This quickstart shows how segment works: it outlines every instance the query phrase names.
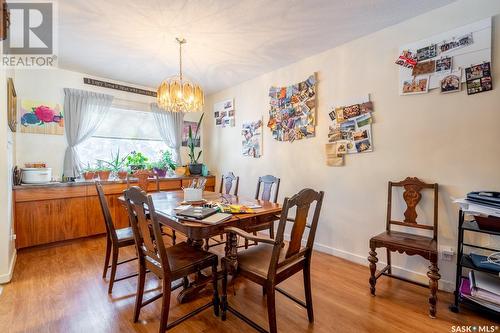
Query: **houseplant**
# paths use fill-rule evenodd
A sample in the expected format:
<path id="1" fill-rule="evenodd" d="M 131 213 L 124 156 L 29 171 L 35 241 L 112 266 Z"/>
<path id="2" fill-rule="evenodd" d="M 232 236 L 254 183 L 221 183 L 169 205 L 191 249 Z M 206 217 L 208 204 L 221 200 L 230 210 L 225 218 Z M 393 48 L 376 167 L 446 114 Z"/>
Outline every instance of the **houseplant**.
<path id="1" fill-rule="evenodd" d="M 139 170 L 145 169 L 148 161 L 148 158 L 145 156 L 140 152 L 132 151 L 127 157 L 126 165 L 130 168 L 131 172 Z"/>
<path id="2" fill-rule="evenodd" d="M 156 174 L 160 177 L 165 177 L 169 169 L 171 170 L 175 170 L 176 166 L 172 158 L 172 155 L 170 151 L 166 150 L 167 151 L 163 151 L 162 150 L 160 159 L 152 164 L 153 169 Z"/>
<path id="3" fill-rule="evenodd" d="M 128 172 L 125 168 L 125 163 L 129 154 L 123 157 L 120 157 L 120 151 L 118 148 L 116 155 L 114 155 L 112 151 L 111 154 L 111 161 L 99 160 L 98 161 L 104 164 L 111 169 L 111 170 L 118 178 L 122 180 L 126 178 Z"/>
<path id="4" fill-rule="evenodd" d="M 198 161 L 202 153 L 202 150 L 199 151 L 197 155 L 195 152 L 196 143 L 200 140 L 199 135 L 199 131 L 202 120 L 204 116 L 204 113 L 202 113 L 197 125 L 194 135 L 191 126 L 189 126 L 188 137 L 188 145 L 189 153 L 188 155 L 190 159 L 189 170 L 192 175 L 200 175 L 202 171 L 202 164 L 198 163 Z"/>
<path id="5" fill-rule="evenodd" d="M 86 164 L 88 165 L 83 169 L 82 177 L 83 176 L 85 180 L 93 180 L 96 176 L 96 169 L 90 165 L 90 163 Z"/>
<path id="6" fill-rule="evenodd" d="M 106 181 L 108 180 L 112 170 L 111 169 L 110 167 L 105 166 L 103 162 L 100 160 L 98 160 L 97 165 L 97 173 L 101 181 Z"/>

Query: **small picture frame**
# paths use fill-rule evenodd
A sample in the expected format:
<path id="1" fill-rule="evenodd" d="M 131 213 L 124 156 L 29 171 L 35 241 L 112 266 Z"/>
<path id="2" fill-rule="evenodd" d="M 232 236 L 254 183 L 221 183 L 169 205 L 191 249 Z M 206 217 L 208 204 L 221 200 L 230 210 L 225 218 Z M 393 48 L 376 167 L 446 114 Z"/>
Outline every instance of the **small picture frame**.
<path id="1" fill-rule="evenodd" d="M 7 83 L 7 103 L 8 121 L 8 125 L 12 132 L 16 132 L 17 124 L 17 96 L 13 80 L 12 78 L 8 78 Z"/>

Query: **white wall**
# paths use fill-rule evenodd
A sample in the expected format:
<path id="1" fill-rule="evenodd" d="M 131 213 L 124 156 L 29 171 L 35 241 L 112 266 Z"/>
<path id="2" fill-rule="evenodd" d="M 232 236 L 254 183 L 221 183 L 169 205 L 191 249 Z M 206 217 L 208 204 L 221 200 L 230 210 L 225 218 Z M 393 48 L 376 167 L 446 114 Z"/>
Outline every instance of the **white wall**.
<path id="1" fill-rule="evenodd" d="M 205 110 L 208 117 L 205 122 L 205 159 L 210 168 L 219 174 L 231 170 L 240 176 L 240 194 L 253 196 L 258 175 L 271 174 L 281 177 L 280 200 L 308 187 L 326 192 L 317 238 L 317 249 L 366 264 L 369 238 L 385 229 L 387 180 L 401 180 L 408 176 L 416 176 L 427 182 L 440 183 L 439 214 L 439 245 L 456 248 L 457 230 L 457 207 L 451 203 L 450 196 L 460 197 L 473 190 L 483 189 L 500 190 L 500 129 L 500 91 L 497 87 L 500 79 L 500 68 L 494 60 L 500 58 L 500 44 L 493 42 L 493 91 L 470 96 L 464 91 L 454 94 L 442 95 L 435 90 L 426 95 L 398 96 L 398 66 L 394 64 L 400 46 L 494 15 L 493 41 L 498 41 L 500 34 L 500 1 L 460 1 L 282 68 L 209 96 Z M 241 123 L 262 117 L 267 124 L 269 104 L 268 90 L 270 86 L 285 86 L 304 80 L 314 72 L 318 72 L 318 122 L 316 137 L 291 143 L 273 141 L 269 128 L 263 128 L 263 157 L 259 159 L 244 158 L 241 153 Z M 370 93 L 375 109 L 373 130 L 374 152 L 347 156 L 345 166 L 334 168 L 325 165 L 324 146 L 327 140 L 330 107 L 338 101 L 365 96 Z M 215 128 L 212 107 L 215 101 L 235 97 L 236 128 Z M 425 281 L 427 263 L 419 258 L 394 255 L 393 263 L 403 269 L 400 273 Z M 455 262 L 439 262 L 444 282 L 454 281 Z M 379 253 L 381 261 L 385 261 L 385 250 Z M 441 287 L 452 288 L 451 283 L 443 283 Z"/>
<path id="2" fill-rule="evenodd" d="M 155 87 L 144 87 L 93 76 L 77 72 L 61 69 L 37 69 L 35 70 L 18 70 L 16 73 L 16 88 L 18 96 L 19 105 L 23 99 L 37 100 L 58 103 L 64 106 L 64 88 L 73 88 L 109 94 L 119 99 L 135 102 L 148 103 L 155 102 L 155 98 L 116 90 L 88 85 L 83 83 L 83 77 L 90 77 L 102 80 L 136 87 L 156 91 Z M 53 175 L 61 179 L 65 151 L 67 144 L 66 135 L 51 135 L 24 133 L 18 132 L 16 145 L 17 157 L 17 165 L 23 166 L 25 162 L 44 161 L 53 169 Z M 186 120 L 198 119 L 196 115 L 189 114 L 185 116 Z M 185 149 L 182 150 L 183 162 L 187 161 L 187 153 Z"/>

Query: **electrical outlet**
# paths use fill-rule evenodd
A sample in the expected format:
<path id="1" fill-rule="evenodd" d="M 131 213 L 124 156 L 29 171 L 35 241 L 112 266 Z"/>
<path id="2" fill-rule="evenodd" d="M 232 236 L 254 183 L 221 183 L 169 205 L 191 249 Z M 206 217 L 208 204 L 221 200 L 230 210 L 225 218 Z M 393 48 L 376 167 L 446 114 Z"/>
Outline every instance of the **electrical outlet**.
<path id="1" fill-rule="evenodd" d="M 441 259 L 444 261 L 452 261 L 454 256 L 455 256 L 455 252 L 453 248 L 449 247 L 440 247 L 439 251 Z"/>

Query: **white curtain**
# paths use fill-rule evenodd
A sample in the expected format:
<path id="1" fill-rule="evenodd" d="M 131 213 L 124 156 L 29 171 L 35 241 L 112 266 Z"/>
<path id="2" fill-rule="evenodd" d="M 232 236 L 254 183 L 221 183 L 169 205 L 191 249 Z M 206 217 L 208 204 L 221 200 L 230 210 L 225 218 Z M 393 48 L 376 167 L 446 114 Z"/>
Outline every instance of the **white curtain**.
<path id="1" fill-rule="evenodd" d="M 103 120 L 110 108 L 114 96 L 75 89 L 64 88 L 65 98 L 64 103 L 65 129 L 68 145 L 65 153 L 64 164 L 64 176 L 69 177 L 77 177 L 80 175 L 81 165 L 76 148 L 80 144 L 92 136 Z"/>
<path id="2" fill-rule="evenodd" d="M 183 123 L 184 113 L 180 112 L 170 112 L 160 108 L 158 106 L 156 103 L 152 103 L 151 107 L 155 120 L 156 125 L 161 136 L 166 145 L 174 151 L 173 157 L 177 165 L 181 165 L 181 155 L 180 151 L 182 139 Z"/>

